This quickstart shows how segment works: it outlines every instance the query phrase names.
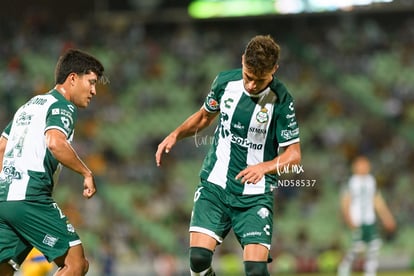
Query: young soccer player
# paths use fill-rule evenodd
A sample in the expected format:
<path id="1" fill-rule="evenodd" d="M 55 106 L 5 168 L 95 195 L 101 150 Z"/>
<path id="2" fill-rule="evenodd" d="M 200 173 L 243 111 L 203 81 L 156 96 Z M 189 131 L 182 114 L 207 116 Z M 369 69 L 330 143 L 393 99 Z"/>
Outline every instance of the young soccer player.
<path id="1" fill-rule="evenodd" d="M 368 158 L 364 156 L 359 156 L 353 161 L 352 168 L 353 174 L 349 180 L 345 190 L 343 191 L 341 201 L 341 210 L 346 224 L 352 229 L 353 239 L 351 247 L 348 251 L 340 264 L 338 271 L 338 276 L 349 276 L 352 270 L 352 265 L 356 255 L 365 252 L 366 259 L 364 266 L 364 276 L 375 276 L 378 265 L 378 255 L 381 245 L 381 241 L 378 234 L 376 217 L 379 217 L 386 230 L 391 232 L 395 230 L 396 226 L 394 218 L 381 194 L 377 188 L 375 179 L 371 172 L 371 164 Z"/>
<path id="2" fill-rule="evenodd" d="M 264 276 L 269 275 L 267 267 L 273 231 L 273 191 L 278 172 L 289 165 L 300 163 L 301 157 L 299 141 L 299 130 L 295 114 L 294 102 L 286 87 L 276 78 L 275 74 L 279 67 L 278 62 L 281 47 L 269 36 L 259 35 L 249 40 L 241 59 L 242 68 L 219 73 L 216 77 L 202 107 L 172 132 L 159 144 L 155 157 L 157 165 L 161 165 L 162 154 L 169 152 L 178 141 L 195 134 L 208 126 L 218 117 L 218 124 L 214 136 L 214 140 L 201 168 L 199 184 L 195 192 L 194 204 L 190 226 L 190 244 L 189 255 L 191 275 L 215 275 L 212 265 L 212 257 L 217 245 L 222 242 L 232 228 L 242 247 L 245 273 L 250 276 L 257 275 Z"/>
<path id="3" fill-rule="evenodd" d="M 39 249 L 49 262 L 55 262 L 59 269 L 55 275 L 85 275 L 88 270 L 88 262 L 84 255 L 83 246 L 75 230 L 52 197 L 52 191 L 62 164 L 83 176 L 83 197 L 90 198 L 97 192 L 93 173 L 80 158 L 70 143 L 73 137 L 78 108 L 86 108 L 97 92 L 96 85 L 103 77 L 104 67 L 96 58 L 80 50 L 70 49 L 62 55 L 58 61 L 55 72 L 56 86 L 46 94 L 35 96 L 19 108 L 11 121 L 5 129 L 0 138 L 0 275 L 5 276 L 13 275 L 33 247 Z"/>

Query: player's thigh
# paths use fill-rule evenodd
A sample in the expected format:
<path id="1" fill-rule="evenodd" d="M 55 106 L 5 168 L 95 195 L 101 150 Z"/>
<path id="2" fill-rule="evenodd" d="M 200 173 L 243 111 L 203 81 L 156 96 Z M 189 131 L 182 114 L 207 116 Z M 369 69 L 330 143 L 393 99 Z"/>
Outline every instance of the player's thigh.
<path id="1" fill-rule="evenodd" d="M 269 249 L 265 246 L 261 244 L 248 244 L 244 247 L 243 254 L 243 260 L 246 261 L 266 262 L 268 261 L 269 253 Z"/>
<path id="2" fill-rule="evenodd" d="M 19 242 L 19 239 L 17 235 L 12 229 L 9 225 L 0 219 L 0 262 L 6 262 L 11 259 L 14 255 L 15 253 L 15 249 Z"/>
<path id="3" fill-rule="evenodd" d="M 13 226 L 11 219 L 19 215 L 19 211 L 15 208 L 6 202 L 2 202 L 0 205 L 0 262 L 8 262 L 11 258 L 16 264 L 20 265 L 24 260 L 32 248 L 30 244 L 19 234 Z"/>
<path id="4" fill-rule="evenodd" d="M 190 232 L 193 233 L 197 232 L 211 237 L 219 243 L 221 243 L 231 229 L 231 221 L 228 215 L 228 207 L 224 204 L 222 192 L 220 187 L 205 187 L 199 186 L 195 192 L 194 203 L 191 217 L 190 228 Z"/>
<path id="5" fill-rule="evenodd" d="M 273 214 L 271 198 L 267 195 L 258 196 L 256 202 L 245 206 L 245 208 L 241 208 L 233 209 L 232 212 L 233 229 L 237 238 L 243 247 L 250 244 L 260 244 L 264 246 L 268 249 L 270 249 L 272 239 L 273 227 Z"/>
<path id="6" fill-rule="evenodd" d="M 14 222 L 14 227 L 24 239 L 43 253 L 48 260 L 50 262 L 57 258 L 66 254 L 70 246 L 80 244 L 80 240 L 73 226 L 68 221 L 68 219 L 56 203 L 47 203 L 45 204 L 33 202 L 25 202 L 21 212 L 25 219 L 17 219 Z"/>
<path id="7" fill-rule="evenodd" d="M 197 232 L 191 232 L 190 235 L 190 247 L 199 247 L 206 248 L 212 251 L 214 251 L 217 245 L 218 241 L 214 238 L 209 235 L 203 233 Z"/>

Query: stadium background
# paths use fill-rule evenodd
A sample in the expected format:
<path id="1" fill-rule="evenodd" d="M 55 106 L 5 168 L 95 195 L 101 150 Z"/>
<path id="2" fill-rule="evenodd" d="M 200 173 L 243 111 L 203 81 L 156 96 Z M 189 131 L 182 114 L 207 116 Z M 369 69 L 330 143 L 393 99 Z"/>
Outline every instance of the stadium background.
<path id="1" fill-rule="evenodd" d="M 200 106 L 216 73 L 232 67 L 239 67 L 242 51 L 249 38 L 256 34 L 270 34 L 283 46 L 278 77 L 285 82 L 296 99 L 297 116 L 300 124 L 304 173 L 293 177 L 315 181 L 315 186 L 307 188 L 280 187 L 276 194 L 276 228 L 272 255 L 276 257 L 271 270 L 276 273 L 324 272 L 332 276 L 338 260 L 348 244 L 349 234 L 339 215 L 339 191 L 349 175 L 349 160 L 359 152 L 367 153 L 373 161 L 375 174 L 386 199 L 397 219 L 399 228 L 395 236 L 382 233 L 385 242 L 380 258 L 380 271 L 410 271 L 414 261 L 414 242 L 412 189 L 414 153 L 412 147 L 414 140 L 414 8 L 411 1 L 395 1 L 391 4 L 345 11 L 291 15 L 273 15 L 196 20 L 189 17 L 186 10 L 188 1 L 78 1 L 64 2 L 44 0 L 34 1 L 16 0 L 7 7 L 2 5 L 0 23 L 0 124 L 4 127 L 17 107 L 32 95 L 48 91 L 53 85 L 53 70 L 58 55 L 67 47 L 78 47 L 91 52 L 103 60 L 111 84 L 99 87 L 98 95 L 88 109 L 80 111 L 74 146 L 98 176 L 99 194 L 87 202 L 81 195 L 81 179 L 65 169 L 54 195 L 80 233 L 92 264 L 89 275 L 187 275 L 187 227 L 199 168 L 210 141 L 213 128 L 179 143 L 164 161 L 162 169 L 155 167 L 154 154 L 158 143 L 177 125 Z M 221 275 L 239 275 L 241 268 L 240 249 L 232 236 L 218 250 L 214 262 Z"/>

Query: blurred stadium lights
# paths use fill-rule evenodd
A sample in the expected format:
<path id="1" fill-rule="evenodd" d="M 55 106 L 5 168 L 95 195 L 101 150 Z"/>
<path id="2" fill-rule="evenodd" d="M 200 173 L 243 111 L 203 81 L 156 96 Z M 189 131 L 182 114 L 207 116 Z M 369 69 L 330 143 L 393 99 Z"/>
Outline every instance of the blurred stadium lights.
<path id="1" fill-rule="evenodd" d="M 52 0 L 36 1 L 32 3 L 25 0 L 14 0 L 13 4 L 0 8 L 0 21 L 5 21 L 9 18 L 20 18 L 34 16 L 39 17 L 39 14 L 43 14 L 50 20 L 81 19 L 88 16 L 94 15 L 98 20 L 103 22 L 108 21 L 108 17 L 137 20 L 142 22 L 155 23 L 186 22 L 203 19 L 237 18 L 255 16 L 296 15 L 350 11 L 382 11 L 386 12 L 401 11 L 414 11 L 414 0 L 408 0 L 96 0 L 90 1 L 72 0 L 70 5 L 64 9 L 59 8 L 60 2 Z"/>
<path id="2" fill-rule="evenodd" d="M 249 16 L 275 14 L 292 14 L 308 12 L 325 12 L 341 10 L 350 10 L 361 7 L 370 7 L 374 5 L 384 5 L 393 2 L 393 0 L 338 0 L 334 1 L 330 0 L 193 0 L 190 4 L 188 8 L 189 13 L 192 17 L 197 18 L 227 17 L 234 16 Z"/>

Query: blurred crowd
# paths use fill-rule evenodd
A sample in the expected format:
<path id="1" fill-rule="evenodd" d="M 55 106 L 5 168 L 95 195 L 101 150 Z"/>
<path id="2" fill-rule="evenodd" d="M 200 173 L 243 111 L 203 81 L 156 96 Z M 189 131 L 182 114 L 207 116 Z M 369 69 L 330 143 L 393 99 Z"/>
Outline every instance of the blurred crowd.
<path id="1" fill-rule="evenodd" d="M 414 204 L 409 195 L 414 177 L 411 167 L 414 162 L 414 127 L 414 15 L 390 12 L 382 15 L 342 13 L 326 16 L 292 16 L 168 23 L 146 23 L 131 17 L 92 18 L 56 23 L 44 15 L 30 15 L 21 20 L 3 22 L 0 28 L 0 126 L 5 126 L 18 106 L 33 95 L 53 89 L 53 67 L 60 53 L 68 47 L 77 47 L 91 52 L 104 62 L 110 84 L 98 87 L 98 94 L 88 109 L 80 110 L 74 145 L 98 177 L 98 196 L 85 202 L 81 195 L 81 182 L 73 172 L 64 171 L 55 192 L 58 202 L 77 228 L 98 271 L 97 275 L 113 275 L 114 270 L 126 269 L 131 264 L 141 264 L 139 268 L 157 275 L 179 275 L 187 252 L 187 226 L 201 159 L 208 148 L 212 131 L 208 129 L 197 137 L 181 142 L 168 157 L 161 168 L 155 167 L 154 154 L 158 143 L 176 125 L 200 107 L 214 77 L 219 71 L 241 66 L 242 46 L 255 34 L 270 34 L 280 43 L 282 50 L 278 78 L 284 82 L 296 100 L 297 115 L 300 125 L 304 173 L 292 177 L 314 181 L 314 187 L 280 187 L 276 193 L 276 227 L 274 245 L 275 270 L 308 271 L 324 269 L 328 270 L 335 266 L 348 239 L 339 210 L 339 192 L 350 173 L 349 162 L 355 156 L 362 153 L 370 157 L 379 185 L 397 219 L 398 231 L 394 236 L 385 236 L 384 257 L 406 256 L 408 265 L 414 255 L 414 237 L 412 209 Z M 221 255 L 239 254 L 239 249 L 234 241 L 220 247 Z"/>

